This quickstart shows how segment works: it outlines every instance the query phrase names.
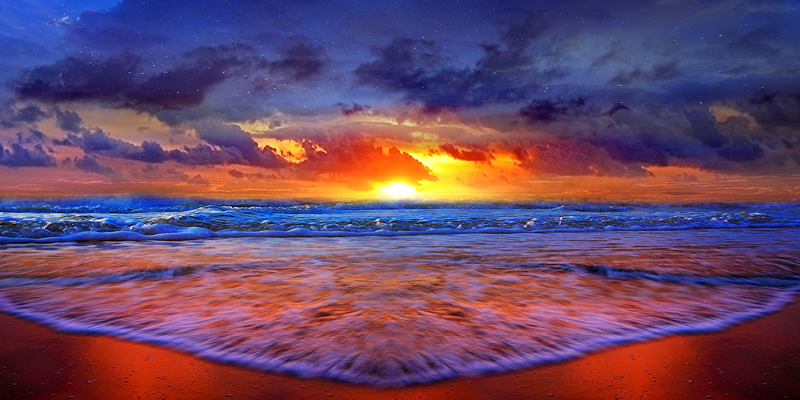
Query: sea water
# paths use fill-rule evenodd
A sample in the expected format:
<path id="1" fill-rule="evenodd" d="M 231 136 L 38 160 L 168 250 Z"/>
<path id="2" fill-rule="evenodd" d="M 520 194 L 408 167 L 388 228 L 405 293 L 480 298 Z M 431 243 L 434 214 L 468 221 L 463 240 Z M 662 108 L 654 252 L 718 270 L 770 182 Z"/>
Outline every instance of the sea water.
<path id="1" fill-rule="evenodd" d="M 419 203 L 238 202 L 132 198 L 44 201 L 8 201 L 0 204 L 0 310 L 67 332 L 102 334 L 161 345 L 204 357 L 267 371 L 378 386 L 401 386 L 457 377 L 506 372 L 575 357 L 605 347 L 681 333 L 716 331 L 777 310 L 794 300 L 800 287 L 800 204 L 693 204 Z"/>

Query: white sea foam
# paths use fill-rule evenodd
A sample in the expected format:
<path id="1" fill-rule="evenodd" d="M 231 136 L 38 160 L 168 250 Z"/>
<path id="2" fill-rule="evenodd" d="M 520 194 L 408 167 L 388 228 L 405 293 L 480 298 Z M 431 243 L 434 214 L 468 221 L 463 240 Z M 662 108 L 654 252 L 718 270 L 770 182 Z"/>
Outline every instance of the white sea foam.
<path id="1" fill-rule="evenodd" d="M 50 243 L 70 241 L 176 241 L 223 237 L 315 237 L 427 235 L 477 233 L 492 234 L 566 232 L 630 231 L 787 227 L 800 227 L 800 206 L 796 204 L 770 205 L 667 205 L 574 204 L 562 205 L 530 203 L 493 204 L 447 203 L 368 203 L 334 204 L 321 203 L 213 204 L 156 202 L 148 208 L 147 201 L 132 202 L 132 208 L 109 201 L 94 205 L 0 204 L 0 243 Z"/>

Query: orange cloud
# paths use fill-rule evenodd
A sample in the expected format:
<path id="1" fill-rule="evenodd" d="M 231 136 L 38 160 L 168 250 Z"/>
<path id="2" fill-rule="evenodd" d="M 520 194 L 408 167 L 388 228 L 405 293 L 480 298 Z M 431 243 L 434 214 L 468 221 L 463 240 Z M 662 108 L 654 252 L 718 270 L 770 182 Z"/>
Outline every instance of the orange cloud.
<path id="1" fill-rule="evenodd" d="M 385 153 L 383 148 L 375 145 L 373 140 L 357 137 L 346 137 L 342 136 L 317 142 L 306 140 L 302 143 L 305 153 L 306 159 L 297 165 L 297 171 L 304 178 L 314 177 L 349 182 L 348 186 L 358 190 L 373 190 L 372 185 L 367 181 L 376 182 L 398 181 L 419 185 L 420 181 L 438 181 L 432 170 L 408 153 L 401 151 L 395 147 L 390 147 Z"/>

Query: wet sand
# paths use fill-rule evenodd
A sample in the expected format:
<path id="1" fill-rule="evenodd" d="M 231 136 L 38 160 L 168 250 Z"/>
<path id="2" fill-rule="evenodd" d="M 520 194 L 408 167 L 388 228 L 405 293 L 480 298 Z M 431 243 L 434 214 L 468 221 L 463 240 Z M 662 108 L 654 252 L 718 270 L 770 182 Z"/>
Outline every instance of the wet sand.
<path id="1" fill-rule="evenodd" d="M 470 379 L 460 379 L 399 389 L 381 389 L 320 380 L 305 380 L 216 363 L 149 344 L 133 343 L 102 336 L 64 334 L 0 313 L 0 399 L 318 399 L 536 399 L 540 398 L 573 399 L 756 399 L 800 399 L 800 305 L 794 303 L 782 311 L 718 333 L 674 336 L 658 340 L 621 346 L 569 361 L 511 373 Z"/>

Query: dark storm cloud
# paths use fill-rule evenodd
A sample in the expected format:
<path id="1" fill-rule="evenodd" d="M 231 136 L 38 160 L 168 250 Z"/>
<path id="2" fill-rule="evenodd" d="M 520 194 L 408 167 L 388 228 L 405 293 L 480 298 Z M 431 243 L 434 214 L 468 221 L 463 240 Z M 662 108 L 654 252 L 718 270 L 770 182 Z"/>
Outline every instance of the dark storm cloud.
<path id="1" fill-rule="evenodd" d="M 182 149 L 170 150 L 169 153 L 170 158 L 178 163 L 190 165 L 220 165 L 237 164 L 248 165 L 247 161 L 243 159 L 242 155 L 236 148 L 226 147 L 220 148 L 202 144 L 194 147 L 184 146 Z"/>
<path id="2" fill-rule="evenodd" d="M 271 121 L 267 139 L 311 118 L 334 114 L 395 116 L 418 122 L 449 116 L 459 123 L 480 125 L 496 132 L 473 142 L 465 134 L 439 135 L 429 151 L 466 161 L 489 164 L 498 150 L 511 152 L 521 167 L 553 174 L 646 176 L 650 167 L 673 165 L 723 172 L 796 172 L 800 161 L 800 74 L 797 1 L 684 1 L 638 2 L 615 0 L 591 7 L 584 1 L 460 1 L 457 6 L 412 0 L 382 3 L 302 2 L 298 4 L 236 0 L 220 2 L 122 0 L 106 10 L 76 15 L 49 29 L 60 49 L 40 58 L 23 59 L 18 44 L 8 58 L 16 97 L 0 111 L 0 125 L 30 133 L 42 119 L 52 118 L 68 137 L 55 142 L 79 147 L 91 157 L 113 157 L 152 163 L 175 162 L 192 165 L 246 165 L 287 171 L 307 179 L 339 179 L 356 188 L 369 188 L 369 180 L 402 179 L 413 183 L 436 177 L 408 153 L 380 148 L 357 132 L 345 132 L 348 139 L 322 133 L 284 137 L 306 143 L 308 159 L 296 165 L 286 162 L 275 149 L 261 146 L 242 129 L 220 122 Z M 149 113 L 172 127 L 195 130 L 203 144 L 168 151 L 156 142 L 129 143 L 99 130 L 87 131 L 79 114 L 48 105 L 73 101 Z M 28 133 L 16 139 L 21 150 L 4 149 L 5 154 L 37 153 L 31 146 L 40 142 Z M 418 142 L 423 139 L 402 137 L 405 127 L 384 128 L 385 136 Z M 712 107 L 734 110 L 722 118 Z M 372 171 L 364 159 L 382 166 Z M 54 44 L 34 49 L 43 53 Z M 348 123 L 364 122 L 354 117 Z"/>
<path id="3" fill-rule="evenodd" d="M 777 90 L 770 93 L 763 93 L 759 95 L 755 98 L 750 99 L 749 102 L 755 105 L 759 105 L 768 104 L 773 102 L 780 92 L 781 91 Z"/>
<path id="4" fill-rule="evenodd" d="M 614 85 L 627 85 L 633 83 L 648 83 L 676 78 L 684 74 L 680 70 L 680 63 L 678 59 L 673 59 L 666 61 L 657 63 L 653 65 L 648 69 L 637 67 L 630 71 L 626 70 L 621 71 L 607 82 Z"/>
<path id="5" fill-rule="evenodd" d="M 84 154 L 84 157 L 80 158 L 75 157 L 74 162 L 75 167 L 83 171 L 95 173 L 103 175 L 110 175 L 114 173 L 113 169 L 109 167 L 101 165 L 95 158 Z"/>
<path id="6" fill-rule="evenodd" d="M 7 128 L 11 128 L 19 126 L 21 123 L 34 124 L 47 117 L 49 114 L 34 104 L 29 104 L 25 105 L 20 108 L 13 108 L 10 104 L 6 104 L 0 107 L 0 127 Z"/>
<path id="7" fill-rule="evenodd" d="M 395 38 L 386 46 L 372 48 L 377 60 L 363 63 L 355 69 L 357 83 L 363 86 L 373 87 L 386 92 L 403 94 L 407 100 L 421 103 L 427 111 L 468 107 L 477 107 L 493 103 L 514 103 L 527 101 L 543 81 L 565 76 L 568 71 L 558 68 L 541 69 L 534 66 L 535 57 L 544 57 L 543 53 L 534 45 L 544 29 L 530 18 L 518 23 L 511 23 L 501 37 L 502 44 L 486 43 L 481 45 L 483 55 L 472 68 L 457 68 L 449 65 L 441 50 L 434 41 L 401 37 Z"/>
<path id="8" fill-rule="evenodd" d="M 371 107 L 367 105 L 363 105 L 353 102 L 351 108 L 346 104 L 342 103 L 338 103 L 334 106 L 340 107 L 340 111 L 342 115 L 346 116 L 350 116 L 368 113 L 370 111 Z"/>
<path id="9" fill-rule="evenodd" d="M 19 132 L 17 134 L 17 142 L 21 144 L 26 144 L 43 143 L 47 140 L 47 136 L 42 132 L 36 129 L 30 129 L 27 133 Z"/>
<path id="10" fill-rule="evenodd" d="M 567 116 L 577 116 L 585 111 L 586 99 L 582 97 L 568 100 L 563 100 L 559 98 L 553 99 L 534 100 L 529 104 L 519 110 L 519 115 L 523 117 L 527 122 L 532 124 L 539 123 L 545 123 L 554 121 Z"/>
<path id="11" fill-rule="evenodd" d="M 118 139 L 112 137 L 101 129 L 93 131 L 85 130 L 78 134 L 73 133 L 69 133 L 66 139 L 61 140 L 55 139 L 53 144 L 79 147 L 85 152 L 89 154 L 94 154 L 117 158 L 122 158 L 152 163 L 163 162 L 170 158 L 160 145 L 154 142 L 144 141 L 141 146 L 137 146 L 131 143 Z"/>
<path id="12" fill-rule="evenodd" d="M 281 58 L 274 61 L 266 60 L 256 48 L 239 42 L 226 45 L 200 46 L 184 53 L 177 62 L 155 72 L 144 56 L 128 52 L 104 57 L 87 52 L 65 58 L 52 64 L 37 67 L 25 73 L 16 83 L 16 94 L 19 99 L 37 100 L 50 103 L 87 102 L 99 103 L 106 107 L 131 109 L 147 112 L 172 125 L 176 125 L 187 120 L 208 118 L 215 115 L 224 117 L 226 112 L 200 107 L 212 91 L 226 81 L 240 80 L 255 88 L 262 84 L 253 75 L 260 71 L 269 73 L 263 79 L 287 81 L 296 83 L 315 78 L 324 72 L 326 57 L 323 47 L 314 45 L 307 37 L 294 36 L 287 39 L 278 49 Z M 233 108 L 228 102 L 226 110 L 247 109 L 246 103 Z M 169 114 L 173 110 L 185 110 L 181 116 Z M 59 113 L 59 121 L 68 117 Z"/>
<path id="13" fill-rule="evenodd" d="M 800 107 L 795 102 L 800 96 L 784 95 L 767 92 L 762 96 L 751 95 L 753 101 L 738 100 L 724 106 L 732 116 L 715 117 L 712 110 L 723 106 L 718 104 L 710 109 L 704 106 L 669 103 L 670 110 L 659 113 L 641 104 L 626 106 L 617 103 L 607 111 L 592 103 L 580 106 L 580 113 L 545 102 L 533 102 L 528 114 L 534 116 L 530 122 L 537 123 L 535 132 L 528 132 L 523 129 L 509 132 L 505 141 L 498 140 L 494 146 L 512 154 L 520 166 L 535 173 L 562 175 L 629 176 L 648 176 L 652 167 L 680 166 L 716 172 L 752 174 L 767 173 L 790 173 L 799 169 L 800 159 L 797 149 L 798 137 L 792 125 L 800 122 Z M 568 118 L 560 119 L 566 113 L 571 113 Z M 762 123 L 761 119 L 771 123 Z"/>
<path id="14" fill-rule="evenodd" d="M 741 106 L 746 111 L 752 115 L 759 124 L 772 128 L 783 128 L 800 129 L 800 93 L 788 93 L 784 94 L 779 91 L 762 93 L 751 98 L 749 102 L 742 102 Z"/>
<path id="15" fill-rule="evenodd" d="M 273 151 L 267 148 L 263 149 L 245 147 L 250 157 L 256 157 L 257 164 L 252 164 L 245 158 L 240 150 L 233 146 L 210 146 L 205 144 L 166 151 L 157 142 L 145 141 L 139 146 L 116 138 L 101 130 L 90 131 L 84 130 L 78 134 L 71 133 L 64 139 L 56 139 L 52 142 L 57 145 L 78 147 L 88 154 L 98 155 L 107 157 L 134 160 L 149 163 L 160 163 L 168 161 L 191 165 L 224 165 L 231 164 L 254 165 L 264 167 L 274 166 L 278 167 L 284 164 L 267 157 Z M 242 145 L 246 141 L 239 139 L 240 143 L 235 143 L 235 139 L 229 143 Z"/>
<path id="16" fill-rule="evenodd" d="M 678 149 L 670 148 L 668 144 L 664 143 L 659 136 L 652 134 L 622 135 L 623 134 L 609 135 L 601 135 L 593 135 L 587 139 L 588 143 L 603 149 L 607 152 L 610 158 L 623 164 L 635 164 L 645 166 L 668 166 L 670 156 L 679 156 Z"/>
<path id="17" fill-rule="evenodd" d="M 307 37 L 300 35 L 296 35 L 286 39 L 282 45 L 277 48 L 280 55 L 280 59 L 269 63 L 269 68 L 270 72 L 284 78 L 298 82 L 304 81 L 321 75 L 326 62 L 326 57 L 324 49 L 320 46 L 315 46 L 313 42 Z"/>
<path id="18" fill-rule="evenodd" d="M 11 167 L 54 167 L 56 163 L 52 156 L 45 152 L 41 144 L 37 144 L 31 148 L 25 148 L 21 143 L 12 142 L 9 149 L 4 148 L 0 143 L 0 165 Z"/>
<path id="19" fill-rule="evenodd" d="M 131 95 L 129 106 L 136 108 L 137 106 L 176 109 L 199 105 L 211 89 L 223 81 L 232 77 L 244 75 L 253 69 L 253 61 L 259 57 L 253 55 L 255 49 L 247 45 L 236 43 L 228 45 L 210 46 L 201 46 L 186 53 L 181 63 L 167 70 L 148 77 Z"/>
<path id="20" fill-rule="evenodd" d="M 79 114 L 77 112 L 66 110 L 68 111 L 61 111 L 60 109 L 56 109 L 56 119 L 58 127 L 62 130 L 66 132 L 78 132 L 82 129 L 83 121 Z"/>
<path id="21" fill-rule="evenodd" d="M 553 139 L 536 141 L 506 143 L 507 147 L 522 168 L 528 169 L 538 174 L 548 174 L 574 176 L 584 175 L 607 176 L 647 176 L 652 174 L 644 166 L 634 163 L 627 164 L 613 158 L 602 148 L 583 140 L 567 139 Z"/>
<path id="22" fill-rule="evenodd" d="M 70 57 L 50 65 L 35 68 L 23 76 L 15 90 L 20 99 L 32 99 L 55 103 L 78 101 L 92 101 L 106 103 L 113 107 L 122 107 L 140 110 L 169 109 L 178 109 L 197 105 L 201 103 L 210 89 L 231 76 L 250 70 L 253 61 L 246 57 L 253 49 L 245 45 L 234 44 L 211 47 L 199 47 L 184 54 L 180 62 L 165 71 L 148 75 L 141 72 L 142 57 L 128 53 L 103 58 L 86 53 Z"/>
<path id="23" fill-rule="evenodd" d="M 36 105 L 29 104 L 20 109 L 15 112 L 14 116 L 14 120 L 20 122 L 33 123 L 37 122 L 48 115 Z"/>
<path id="24" fill-rule="evenodd" d="M 268 168 L 279 168 L 287 165 L 286 161 L 277 154 L 277 150 L 269 146 L 259 147 L 250 135 L 237 126 L 227 125 L 219 123 L 206 122 L 197 125 L 196 130 L 199 137 L 204 140 L 212 144 L 225 148 L 232 148 L 238 150 L 244 160 L 246 160 L 250 165 Z"/>
<path id="25" fill-rule="evenodd" d="M 76 56 L 66 58 L 53 64 L 37 67 L 30 71 L 25 73 L 16 89 L 18 97 L 22 99 L 33 99 L 52 102 L 60 102 L 89 100 L 106 101 L 116 103 L 124 103 L 127 92 L 133 87 L 137 86 L 138 66 L 140 62 L 139 57 L 129 53 L 105 58 L 100 58 L 88 53 L 83 53 Z"/>
<path id="26" fill-rule="evenodd" d="M 719 131 L 713 118 L 704 111 L 698 110 L 692 110 L 686 113 L 687 118 L 691 124 L 691 135 L 698 139 L 705 146 L 715 149 L 721 148 L 726 143 L 726 137 Z"/>
<path id="27" fill-rule="evenodd" d="M 744 162 L 757 160 L 764 155 L 764 151 L 760 144 L 750 140 L 749 138 L 740 136 L 730 138 L 730 143 L 717 151 L 720 156 L 730 161 L 737 162 Z"/>
<path id="28" fill-rule="evenodd" d="M 616 103 L 603 114 L 606 115 L 611 116 L 620 111 L 627 110 L 631 109 L 619 101 L 618 103 Z"/>

